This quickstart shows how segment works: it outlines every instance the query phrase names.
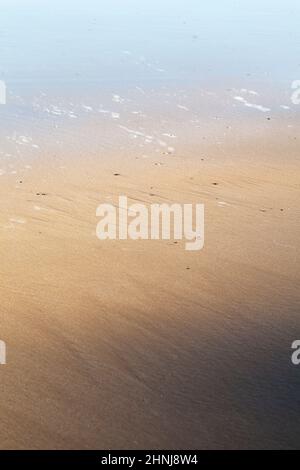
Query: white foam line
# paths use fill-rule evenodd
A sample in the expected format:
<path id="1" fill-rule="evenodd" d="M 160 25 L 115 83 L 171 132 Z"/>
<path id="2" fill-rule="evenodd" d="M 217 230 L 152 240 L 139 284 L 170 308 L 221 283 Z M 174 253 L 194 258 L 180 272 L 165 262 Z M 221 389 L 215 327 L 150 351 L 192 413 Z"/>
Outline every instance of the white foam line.
<path id="1" fill-rule="evenodd" d="M 140 136 L 145 137 L 145 134 L 139 131 L 137 131 L 130 129 L 125 126 L 121 125 L 119 125 L 119 129 L 120 128 L 131 134 L 135 135 L 136 136 Z"/>
<path id="2" fill-rule="evenodd" d="M 178 104 L 177 107 L 182 110 L 189 111 L 189 109 L 185 106 Z"/>
<path id="3" fill-rule="evenodd" d="M 254 104 L 249 102 L 244 98 L 240 96 L 235 96 L 234 99 L 242 103 L 247 107 L 259 110 L 260 111 L 265 113 L 270 111 L 270 108 L 265 107 L 261 105 Z"/>

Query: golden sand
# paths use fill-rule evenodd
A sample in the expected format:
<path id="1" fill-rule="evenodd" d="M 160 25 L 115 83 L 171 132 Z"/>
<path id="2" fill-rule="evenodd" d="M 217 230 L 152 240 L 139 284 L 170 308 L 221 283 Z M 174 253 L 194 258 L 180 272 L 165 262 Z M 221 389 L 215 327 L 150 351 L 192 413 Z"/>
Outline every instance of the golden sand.
<path id="1" fill-rule="evenodd" d="M 290 344 L 297 332 L 299 297 L 299 173 L 294 163 L 238 162 L 183 161 L 171 156 L 165 165 L 146 167 L 146 163 L 96 162 L 93 158 L 38 166 L 21 180 L 6 178 L 0 188 L 0 258 L 1 338 L 7 343 L 7 365 L 0 367 L 1 419 L 0 448 L 212 448 L 293 445 L 292 429 L 280 430 L 280 424 L 289 421 L 293 413 L 293 395 L 288 392 L 288 383 L 298 381 L 297 371 L 290 367 Z M 155 202 L 205 203 L 205 246 L 201 252 L 184 251 L 184 241 L 101 241 L 96 238 L 96 207 L 110 197 L 115 201 L 121 193 L 130 199 L 148 204 Z"/>

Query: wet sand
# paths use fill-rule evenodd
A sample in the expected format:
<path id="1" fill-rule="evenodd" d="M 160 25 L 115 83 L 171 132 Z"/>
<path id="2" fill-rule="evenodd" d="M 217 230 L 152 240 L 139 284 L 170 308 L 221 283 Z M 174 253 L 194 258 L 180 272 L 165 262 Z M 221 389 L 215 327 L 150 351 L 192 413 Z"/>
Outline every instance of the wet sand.
<path id="1" fill-rule="evenodd" d="M 290 361 L 290 347 L 299 328 L 299 171 L 294 161 L 287 163 L 270 141 L 268 149 L 278 156 L 273 162 L 247 160 L 247 145 L 239 149 L 244 162 L 193 159 L 179 159 L 172 155 L 164 156 L 164 166 L 133 158 L 131 164 L 119 158 L 99 162 L 93 157 L 82 159 L 49 160 L 47 165 L 37 165 L 19 179 L 16 175 L 2 176 L 0 191 L 0 256 L 1 336 L 7 343 L 7 366 L 1 366 L 1 417 L 0 438 L 1 448 L 71 448 L 285 448 L 298 447 L 300 378 L 298 369 Z M 99 241 L 94 233 L 97 221 L 95 213 L 98 203 L 117 200 L 120 193 L 140 202 L 204 202 L 206 211 L 205 248 L 198 252 L 185 252 L 184 242 L 164 241 Z"/>
<path id="2" fill-rule="evenodd" d="M 7 365 L 0 365 L 0 449 L 166 449 L 299 448 L 300 416 L 300 368 L 291 363 L 291 343 L 300 337 L 299 300 L 299 60 L 299 1 L 274 2 L 246 1 L 209 2 L 170 0 L 149 2 L 112 0 L 100 9 L 98 0 L 72 1 L 2 0 L 0 22 L 0 92 L 0 152 L 0 338 L 7 346 Z M 185 252 L 184 241 L 101 241 L 96 238 L 96 208 L 103 202 L 117 203 L 119 195 L 126 195 L 131 202 L 205 203 L 205 246 L 200 252 Z"/>

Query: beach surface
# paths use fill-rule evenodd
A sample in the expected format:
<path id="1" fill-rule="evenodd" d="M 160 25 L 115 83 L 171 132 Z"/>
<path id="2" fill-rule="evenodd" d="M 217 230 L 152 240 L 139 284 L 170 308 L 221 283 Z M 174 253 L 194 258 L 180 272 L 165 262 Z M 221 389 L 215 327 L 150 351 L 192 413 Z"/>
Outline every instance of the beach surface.
<path id="1" fill-rule="evenodd" d="M 146 2 L 115 0 L 104 2 L 97 0 L 74 1 L 2 0 L 0 22 L 0 341 L 6 342 L 6 364 L 0 364 L 0 449 L 280 449 L 299 448 L 300 418 L 300 366 L 293 365 L 291 344 L 300 336 L 299 115 L 300 98 L 299 86 L 300 1 L 248 0 L 240 7 L 235 0 L 207 2 L 172 0 Z M 105 203 L 116 205 L 123 194 L 130 203 L 205 204 L 205 242 L 201 251 L 185 251 L 185 240 L 99 240 L 96 235 L 98 205 Z"/>
<path id="2" fill-rule="evenodd" d="M 250 142 L 239 149 L 245 161 L 214 161 L 213 150 L 189 160 L 171 155 L 161 156 L 162 165 L 147 159 L 137 160 L 133 155 L 131 164 L 117 157 L 100 163 L 95 158 L 55 160 L 32 169 L 1 178 L 0 196 L 1 252 L 1 337 L 7 341 L 7 365 L 1 367 L 1 448 L 252 448 L 288 448 L 298 446 L 300 377 L 297 368 L 290 363 L 291 345 L 299 328 L 299 172 L 295 163 L 287 163 L 273 146 L 274 138 L 267 148 L 278 157 L 271 164 L 265 154 L 248 162 Z M 99 241 L 96 236 L 96 207 L 103 202 L 117 202 L 120 194 L 149 205 L 154 202 L 205 203 L 205 245 L 202 251 L 190 252 L 184 250 L 184 240 Z"/>

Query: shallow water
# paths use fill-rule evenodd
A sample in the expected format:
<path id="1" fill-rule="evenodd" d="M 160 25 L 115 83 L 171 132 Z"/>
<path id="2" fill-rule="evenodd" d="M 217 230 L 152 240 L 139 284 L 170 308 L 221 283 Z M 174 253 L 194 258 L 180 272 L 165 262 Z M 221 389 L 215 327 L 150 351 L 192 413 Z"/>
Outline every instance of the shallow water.
<path id="1" fill-rule="evenodd" d="M 220 145 L 221 137 L 226 132 L 225 119 L 234 118 L 239 121 L 248 118 L 261 120 L 270 115 L 293 120 L 299 109 L 291 102 L 292 82 L 300 75 L 298 55 L 300 43 L 300 6 L 298 1 L 276 2 L 269 0 L 243 2 L 243 7 L 235 0 L 203 2 L 197 0 L 153 2 L 128 1 L 125 8 L 123 0 L 101 1 L 94 0 L 74 1 L 2 0 L 0 22 L 0 77 L 7 85 L 6 106 L 0 105 L 2 155 L 24 156 L 28 153 L 36 155 L 54 150 L 74 151 L 67 145 L 75 140 L 83 152 L 93 148 L 105 151 L 113 148 L 119 150 L 128 145 L 143 155 L 176 151 L 180 146 L 180 137 L 176 144 L 165 135 L 177 135 L 179 126 L 192 133 L 187 139 L 192 142 L 205 118 L 220 125 L 211 144 Z M 81 127 L 84 123 L 95 128 L 95 133 L 90 133 L 87 146 L 86 131 Z M 101 140 L 102 128 L 111 129 Z"/>
<path id="2" fill-rule="evenodd" d="M 101 1 L 96 0 L 78 1 L 42 1 L 2 0 L 0 23 L 0 78 L 6 81 L 11 102 L 16 101 L 16 95 L 29 92 L 37 98 L 45 92 L 55 96 L 65 95 L 71 85 L 75 95 L 116 88 L 123 90 L 136 86 L 144 88 L 174 85 L 179 88 L 206 86 L 211 83 L 212 87 L 239 86 L 249 89 L 259 83 L 283 93 L 300 74 L 298 57 L 300 42 L 300 3 L 296 0 L 277 2 L 266 0 L 245 1 L 242 6 L 234 0 L 215 0 L 208 2 L 171 0 L 146 2 L 131 0 L 124 5 L 123 0 Z"/>
<path id="3" fill-rule="evenodd" d="M 184 3 L 178 0 L 143 2 L 136 0 L 126 1 L 126 8 L 122 0 L 103 1 L 93 0 L 82 1 L 56 0 L 51 2 L 32 0 L 26 1 L 2 1 L 0 26 L 1 38 L 1 74 L 8 82 L 31 81 L 68 83 L 72 81 L 104 83 L 108 81 L 133 83 L 142 81 L 201 80 L 203 76 L 221 80 L 225 77 L 241 76 L 251 74 L 258 78 L 268 78 L 273 81 L 295 79 L 299 70 L 298 56 L 300 43 L 299 21 L 300 7 L 298 0 L 290 0 L 283 2 L 264 0 L 244 1 L 242 6 L 234 0 L 202 2 L 191 0 Z"/>

